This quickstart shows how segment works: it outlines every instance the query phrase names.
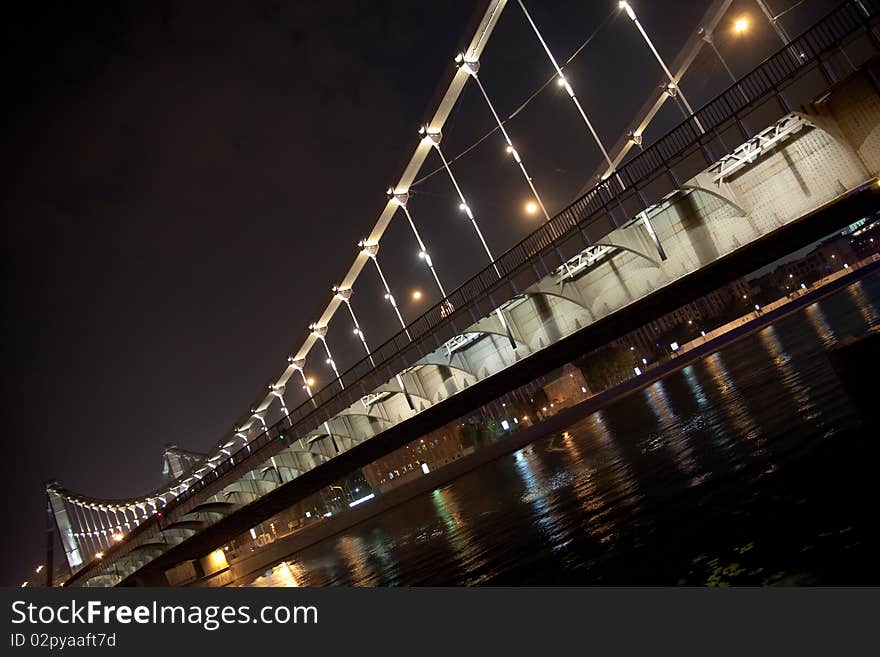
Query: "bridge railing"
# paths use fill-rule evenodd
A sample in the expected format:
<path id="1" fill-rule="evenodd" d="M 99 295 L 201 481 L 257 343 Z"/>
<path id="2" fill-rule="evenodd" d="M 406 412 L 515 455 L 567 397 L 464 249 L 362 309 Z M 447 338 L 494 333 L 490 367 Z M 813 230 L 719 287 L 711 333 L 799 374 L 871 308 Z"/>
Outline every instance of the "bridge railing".
<path id="1" fill-rule="evenodd" d="M 434 306 L 372 352 L 372 361 L 366 357 L 340 375 L 344 388 L 335 380 L 317 392 L 312 399 L 290 410 L 289 414 L 252 440 L 167 504 L 169 509 L 187 501 L 240 466 L 243 461 L 266 460 L 269 456 L 263 454 L 273 442 L 286 444 L 305 435 L 376 387 L 392 379 L 400 370 L 401 354 L 416 352 L 424 356 L 443 344 L 439 335 L 445 329 L 450 336 L 477 320 L 471 312 L 471 305 L 504 286 L 504 279 L 515 274 L 541 254 L 578 232 L 588 241 L 587 230 L 594 222 L 611 214 L 610 209 L 624 193 L 636 189 L 704 139 L 710 133 L 728 122 L 753 103 L 777 91 L 780 87 L 852 36 L 862 31 L 870 31 L 880 11 L 880 0 L 850 0 L 843 3 L 812 27 L 766 60 L 664 136 L 623 165 L 612 175 L 572 203 L 450 294 L 444 301 Z M 126 543 L 150 529 L 157 520 L 153 517 L 132 530 Z M 433 338 L 434 347 L 425 352 L 422 342 Z M 451 304 L 453 311 L 445 312 L 445 303 Z"/>

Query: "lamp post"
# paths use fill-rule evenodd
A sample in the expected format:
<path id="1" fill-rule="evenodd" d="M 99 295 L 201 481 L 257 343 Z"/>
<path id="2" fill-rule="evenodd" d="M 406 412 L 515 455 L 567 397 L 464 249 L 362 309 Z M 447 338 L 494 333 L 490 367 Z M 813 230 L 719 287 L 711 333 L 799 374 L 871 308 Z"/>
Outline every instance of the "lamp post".
<path id="1" fill-rule="evenodd" d="M 721 54 L 714 41 L 714 34 L 710 31 L 699 28 L 703 35 L 703 41 L 707 43 L 713 51 L 732 81 L 747 104 L 750 100 L 739 84 L 737 79 L 725 59 Z M 750 29 L 750 22 L 747 16 L 743 15 L 734 20 L 732 30 L 733 34 L 738 37 L 742 36 L 748 33 Z"/>
<path id="2" fill-rule="evenodd" d="M 306 390 L 313 407 L 317 408 L 317 404 L 313 396 L 312 388 L 315 386 L 315 379 L 310 376 L 307 377 L 304 372 L 305 359 L 295 359 L 289 356 L 288 360 L 293 368 L 298 371 L 303 382 L 303 388 Z M 340 451 L 338 447 L 329 424 L 329 420 L 325 420 L 323 423 L 324 428 L 328 435 L 337 453 Z M 302 441 L 299 442 L 302 446 Z"/>
<path id="3" fill-rule="evenodd" d="M 312 387 L 316 384 L 314 378 L 310 376 L 307 377 L 304 372 L 305 360 L 303 359 L 296 359 L 292 356 L 288 358 L 288 360 L 292 367 L 299 373 L 303 383 L 303 389 L 305 389 L 313 407 L 317 408 L 317 405 L 313 397 Z"/>

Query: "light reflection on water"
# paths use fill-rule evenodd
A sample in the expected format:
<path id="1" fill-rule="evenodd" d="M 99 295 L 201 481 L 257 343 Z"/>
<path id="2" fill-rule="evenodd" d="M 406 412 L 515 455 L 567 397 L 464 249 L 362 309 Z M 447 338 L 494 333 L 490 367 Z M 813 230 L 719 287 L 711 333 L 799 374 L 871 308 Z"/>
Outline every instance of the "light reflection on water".
<path id="1" fill-rule="evenodd" d="M 799 404 L 797 409 L 804 421 L 815 419 L 816 415 L 813 411 L 814 406 L 811 404 L 808 387 L 802 380 L 798 373 L 792 365 L 790 355 L 786 353 L 777 333 L 776 328 L 771 325 L 761 330 L 758 334 L 762 344 L 770 354 L 779 374 L 779 378 L 789 391 L 791 396 Z M 817 331 L 825 346 L 833 343 L 827 338 L 831 333 L 829 329 L 823 332 Z M 818 306 L 814 304 L 805 310 L 808 317 L 815 318 L 818 314 L 814 309 Z M 811 324 L 816 328 L 817 322 L 811 319 Z"/>
<path id="2" fill-rule="evenodd" d="M 545 462 L 531 445 L 514 453 L 514 461 L 517 472 L 522 479 L 525 488 L 520 497 L 521 501 L 533 505 L 535 521 L 554 551 L 563 549 L 569 542 L 562 532 L 563 522 L 558 516 L 554 498 L 561 487 L 570 487 L 571 473 L 565 469 L 560 469 L 549 475 L 545 470 Z"/>
<path id="3" fill-rule="evenodd" d="M 460 504 L 455 492 L 448 487 L 440 489 L 435 489 L 432 493 L 432 501 L 443 522 L 445 533 L 448 543 L 454 554 L 462 572 L 472 572 L 479 571 L 486 563 L 486 558 L 482 556 L 479 546 L 475 541 L 468 522 L 468 517 L 460 512 Z"/>
<path id="4" fill-rule="evenodd" d="M 858 309 L 861 316 L 865 324 L 866 328 L 877 327 L 880 322 L 880 317 L 875 305 L 869 300 L 864 291 L 862 281 L 858 281 L 846 289 Z"/>
<path id="5" fill-rule="evenodd" d="M 698 465 L 693 457 L 693 452 L 688 442 L 688 433 L 696 428 L 692 421 L 683 423 L 671 406 L 662 380 L 658 380 L 645 389 L 648 404 L 657 419 L 658 431 L 654 434 L 650 443 L 651 447 L 667 447 L 672 454 L 676 466 L 686 475 L 694 477 L 698 470 Z M 693 480 L 694 485 L 699 483 L 699 476 Z"/>
<path id="6" fill-rule="evenodd" d="M 821 339 L 824 346 L 829 347 L 837 342 L 837 338 L 818 302 L 817 302 L 806 308 L 806 314 L 809 321 Z"/>
<path id="7" fill-rule="evenodd" d="M 253 582 L 258 586 L 564 583 L 702 583 L 694 570 L 705 556 L 729 547 L 715 545 L 726 532 L 742 541 L 738 551 L 759 562 L 749 582 L 762 583 L 763 559 L 772 560 L 775 525 L 782 521 L 766 508 L 786 495 L 771 487 L 787 454 L 861 427 L 823 352 L 847 336 L 880 329 L 880 276 L 873 276 L 722 349 L 587 417 L 512 454 L 486 464 L 429 493 L 422 495 L 295 554 Z M 786 545 L 784 555 L 810 551 Z M 807 518 L 810 514 L 809 502 L 800 501 Z M 785 534 L 798 534 L 800 524 Z M 758 495 L 765 485 L 773 492 Z"/>

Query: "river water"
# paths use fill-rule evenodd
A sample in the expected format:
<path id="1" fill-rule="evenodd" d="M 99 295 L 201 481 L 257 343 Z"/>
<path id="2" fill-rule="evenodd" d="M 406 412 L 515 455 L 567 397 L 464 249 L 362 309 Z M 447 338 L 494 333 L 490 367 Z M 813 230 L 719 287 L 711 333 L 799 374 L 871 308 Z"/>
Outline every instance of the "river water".
<path id="1" fill-rule="evenodd" d="M 857 414 L 828 363 L 826 352 L 844 337 L 880 330 L 880 274 L 863 280 L 663 378 L 652 385 L 526 447 L 295 554 L 252 582 L 256 585 L 537 585 L 591 584 L 622 585 L 863 584 L 880 582 L 874 562 L 879 544 L 874 534 L 876 492 L 877 431 Z"/>

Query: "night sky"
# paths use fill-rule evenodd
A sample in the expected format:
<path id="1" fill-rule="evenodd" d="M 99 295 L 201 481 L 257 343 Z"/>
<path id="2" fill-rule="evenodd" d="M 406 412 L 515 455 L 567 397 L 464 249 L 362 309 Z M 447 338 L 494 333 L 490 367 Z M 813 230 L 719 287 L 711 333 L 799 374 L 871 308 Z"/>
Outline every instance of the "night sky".
<path id="1" fill-rule="evenodd" d="M 474 1 L 124 2 L 71 3 L 34 0 L 6 15 L 3 55 L 3 263 L 5 284 L 3 397 L 7 410 L 3 472 L 6 528 L 0 584 L 19 585 L 45 557 L 44 483 L 48 478 L 89 496 L 117 498 L 137 495 L 158 485 L 164 444 L 202 451 L 211 447 L 265 390 L 318 317 L 385 203 L 385 187 L 396 181 L 439 81 L 462 44 Z M 558 59 L 564 60 L 608 19 L 566 73 L 607 145 L 624 130 L 661 72 L 614 0 L 530 0 L 528 6 Z M 552 84 L 507 126 L 551 213 L 565 206 L 601 161 L 566 94 Z M 529 192 L 495 133 L 452 166 L 497 256 L 537 226 L 539 220 L 522 212 Z M 486 264 L 446 176 L 436 175 L 413 188 L 410 207 L 448 291 Z M 509 3 L 482 59 L 481 78 L 501 114 L 508 115 L 553 73 L 515 2 Z M 383 241 L 379 257 L 408 321 L 439 299 L 400 211 Z M 716 39 L 735 72 L 742 74 L 780 46 L 752 0 L 737 0 Z M 634 0 L 633 4 L 664 57 L 672 59 L 709 0 Z M 469 84 L 445 131 L 444 152 L 456 156 L 494 126 L 474 86 Z M 368 338 L 374 346 L 389 338 L 396 326 L 373 271 L 364 270 L 353 299 Z M 705 47 L 682 85 L 694 107 L 706 102 L 728 85 L 718 61 Z M 363 356 L 345 315 L 338 315 L 327 337 L 343 370 Z M 794 34 L 836 3 L 831 0 L 806 0 L 782 20 Z M 728 35 L 730 19 L 745 12 L 754 20 L 745 48 Z M 682 118 L 669 102 L 645 138 L 658 137 Z M 321 356 L 308 362 L 320 385 L 331 377 Z M 425 293 L 421 303 L 409 299 L 414 288 Z M 422 173 L 440 165 L 432 153 Z M 795 2 L 773 0 L 777 12 Z M 292 393 L 288 407 L 304 401 Z"/>

